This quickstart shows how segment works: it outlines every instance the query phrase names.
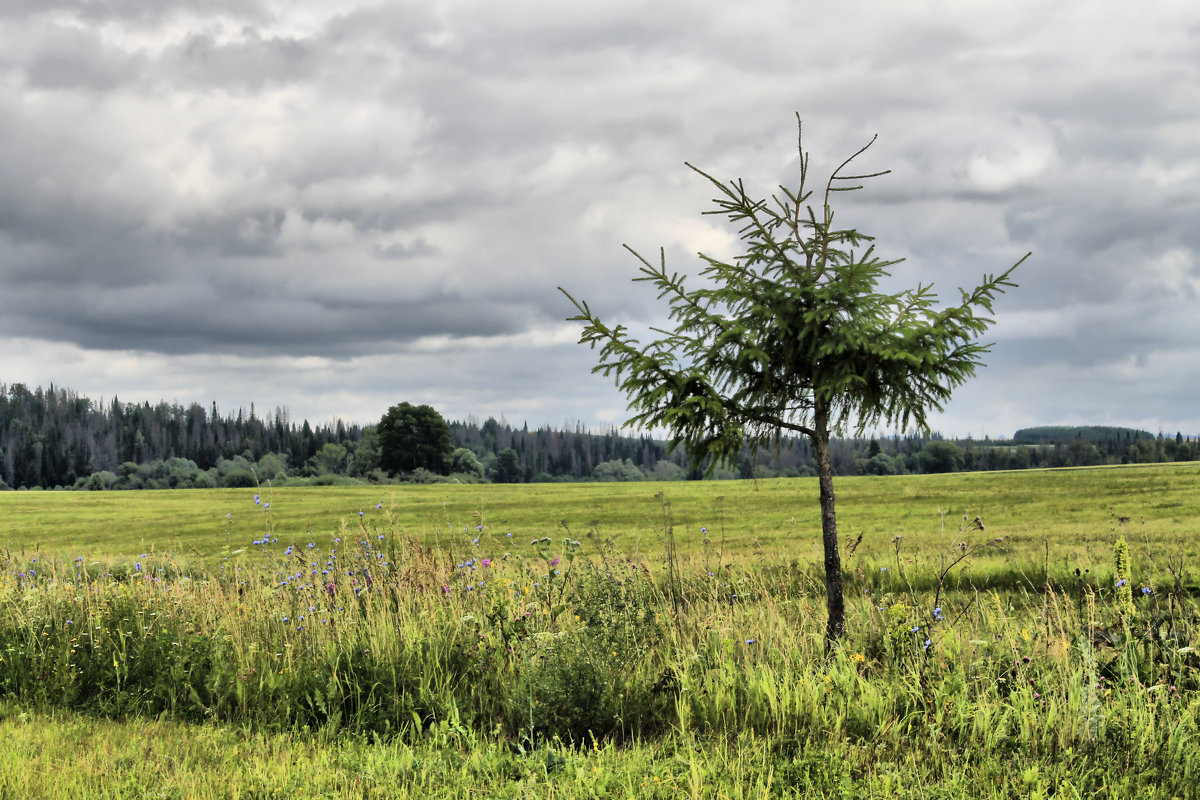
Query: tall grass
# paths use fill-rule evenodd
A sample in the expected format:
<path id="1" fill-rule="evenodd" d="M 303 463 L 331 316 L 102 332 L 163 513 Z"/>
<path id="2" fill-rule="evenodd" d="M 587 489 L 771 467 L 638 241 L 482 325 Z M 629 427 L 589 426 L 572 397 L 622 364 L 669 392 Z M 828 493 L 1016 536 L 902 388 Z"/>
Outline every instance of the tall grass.
<path id="1" fill-rule="evenodd" d="M 713 536 L 701 550 L 680 554 L 670 543 L 670 510 L 663 505 L 662 543 L 651 558 L 620 550 L 598 531 L 531 537 L 480 522 L 438 545 L 404 537 L 394 526 L 358 520 L 324 536 L 283 534 L 264 513 L 262 531 L 249 547 L 230 550 L 215 569 L 197 567 L 148 551 L 132 561 L 7 556 L 0 570 L 0 699 L 42 711 L 70 709 L 117 720 L 149 719 L 224 723 L 246 730 L 470 748 L 503 746 L 523 755 L 546 748 L 724 747 L 758 754 L 753 780 L 770 784 L 919 781 L 951 785 L 965 774 L 1003 776 L 1003 785 L 1041 791 L 1066 785 L 1093 792 L 1126 775 L 1154 775 L 1158 787 L 1193 787 L 1200 770 L 1200 665 L 1197 604 L 1181 582 L 1145 582 L 1134 558 L 1121 585 L 1117 567 L 1078 572 L 1047 559 L 972 567 L 973 560 L 1005 545 L 970 523 L 946 535 L 944 553 L 909 553 L 901 537 L 887 559 L 846 549 L 847 638 L 831 653 L 824 646 L 824 592 L 813 565 L 754 551 L 728 555 Z M 706 773 L 676 776 L 676 786 L 720 778 Z M 1020 762 L 1028 775 L 999 769 Z"/>

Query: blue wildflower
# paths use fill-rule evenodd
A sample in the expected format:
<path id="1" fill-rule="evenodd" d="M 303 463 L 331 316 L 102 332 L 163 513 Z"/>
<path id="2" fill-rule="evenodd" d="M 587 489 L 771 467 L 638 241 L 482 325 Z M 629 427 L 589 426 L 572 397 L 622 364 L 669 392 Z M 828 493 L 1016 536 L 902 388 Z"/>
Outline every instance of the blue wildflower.
<path id="1" fill-rule="evenodd" d="M 941 607 L 935 607 L 933 612 L 933 616 L 934 620 L 939 621 L 943 621 L 944 617 L 943 616 Z"/>
<path id="2" fill-rule="evenodd" d="M 1150 595 L 1152 592 L 1151 588 L 1147 586 L 1143 586 L 1145 587 L 1142 587 L 1142 591 L 1143 595 Z"/>

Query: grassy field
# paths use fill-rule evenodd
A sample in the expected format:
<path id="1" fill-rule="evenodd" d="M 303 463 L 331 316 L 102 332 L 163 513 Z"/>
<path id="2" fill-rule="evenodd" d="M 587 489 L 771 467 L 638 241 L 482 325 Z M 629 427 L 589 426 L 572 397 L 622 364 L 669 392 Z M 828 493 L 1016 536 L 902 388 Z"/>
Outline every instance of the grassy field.
<path id="1" fill-rule="evenodd" d="M 327 540 L 345 525 L 384 530 L 446 546 L 459 544 L 481 524 L 491 534 L 508 533 L 525 538 L 562 537 L 565 525 L 576 538 L 592 530 L 627 551 L 660 552 L 662 530 L 672 524 L 681 553 L 700 554 L 706 528 L 711 545 L 734 555 L 768 550 L 772 558 L 820 560 L 816 479 L 782 480 L 672 483 L 392 486 L 126 492 L 25 492 L 0 494 L 0 545 L 14 552 L 133 558 L 151 549 L 212 564 L 222 553 L 249 546 L 269 530 L 293 543 L 314 537 Z M 891 558 L 897 534 L 911 552 L 938 552 L 949 544 L 964 515 L 983 518 L 987 538 L 1004 537 L 1003 557 L 1038 561 L 1049 558 L 1061 567 L 1106 560 L 1108 547 L 1118 529 L 1143 549 L 1181 554 L 1192 564 L 1200 554 L 1200 463 L 1076 469 L 837 479 L 839 528 L 844 538 L 864 537 L 858 552 L 871 558 Z"/>
<path id="2" fill-rule="evenodd" d="M 441 486 L 270 490 L 135 493 L 8 493 L 0 495 L 1 543 L 8 547 L 0 582 L 0 796 L 41 797 L 968 797 L 1189 797 L 1200 778 L 1200 620 L 1194 584 L 1199 465 L 838 480 L 839 520 L 846 549 L 847 637 L 833 653 L 826 650 L 814 481 L 524 486 Z"/>

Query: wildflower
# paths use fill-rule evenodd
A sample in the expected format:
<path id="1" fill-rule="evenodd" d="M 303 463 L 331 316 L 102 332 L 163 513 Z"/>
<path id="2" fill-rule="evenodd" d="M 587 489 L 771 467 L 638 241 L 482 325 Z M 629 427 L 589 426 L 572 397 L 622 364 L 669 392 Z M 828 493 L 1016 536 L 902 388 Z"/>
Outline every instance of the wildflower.
<path id="1" fill-rule="evenodd" d="M 915 626 L 911 628 L 911 633 L 915 633 L 919 632 L 920 628 L 919 626 Z"/>
<path id="2" fill-rule="evenodd" d="M 138 561 L 135 565 L 135 570 L 140 571 L 142 570 L 142 563 Z"/>
<path id="3" fill-rule="evenodd" d="M 745 644 L 748 645 L 752 645 L 756 642 L 756 638 L 750 638 L 745 640 Z"/>
<path id="4" fill-rule="evenodd" d="M 702 534 L 706 534 L 707 533 L 707 529 L 706 527 L 702 527 L 700 530 L 700 531 Z"/>
<path id="5" fill-rule="evenodd" d="M 385 535 L 384 534 L 380 534 L 378 537 L 378 540 L 383 541 L 385 537 Z"/>
<path id="6" fill-rule="evenodd" d="M 882 566 L 880 570 L 881 572 L 885 572 L 887 571 L 887 567 L 886 566 Z"/>
<path id="7" fill-rule="evenodd" d="M 486 568 L 491 566 L 492 561 L 488 558 L 483 558 L 481 564 L 482 562 L 482 566 Z"/>
<path id="8" fill-rule="evenodd" d="M 1147 586 L 1143 586 L 1145 587 L 1142 587 L 1142 593 L 1145 595 L 1150 595 L 1152 592 L 1151 588 Z"/>
<path id="9" fill-rule="evenodd" d="M 1123 578 L 1117 582 L 1116 587 L 1120 588 L 1125 586 L 1128 580 Z"/>
<path id="10" fill-rule="evenodd" d="M 933 617 L 935 621 L 943 621 L 944 619 L 941 607 L 935 607 L 933 613 Z"/>
<path id="11" fill-rule="evenodd" d="M 382 502 L 379 502 L 376 507 L 378 511 L 378 509 L 382 509 Z"/>
<path id="12" fill-rule="evenodd" d="M 315 549 L 315 543 L 310 541 L 307 545 L 308 549 Z"/>
<path id="13" fill-rule="evenodd" d="M 555 566 L 559 564 L 560 560 L 557 556 L 553 558 L 549 561 L 550 566 Z"/>
<path id="14" fill-rule="evenodd" d="M 478 546 L 479 542 L 479 538 L 477 537 L 473 539 L 473 545 Z"/>
<path id="15" fill-rule="evenodd" d="M 361 519 L 364 515 L 364 512 L 361 510 L 358 512 Z"/>
<path id="16" fill-rule="evenodd" d="M 931 640 L 927 638 L 924 642 L 923 644 L 923 648 L 926 652 L 930 649 L 931 645 Z"/>
<path id="17" fill-rule="evenodd" d="M 260 495 L 255 493 L 254 497 L 254 501 L 257 506 L 260 502 Z"/>

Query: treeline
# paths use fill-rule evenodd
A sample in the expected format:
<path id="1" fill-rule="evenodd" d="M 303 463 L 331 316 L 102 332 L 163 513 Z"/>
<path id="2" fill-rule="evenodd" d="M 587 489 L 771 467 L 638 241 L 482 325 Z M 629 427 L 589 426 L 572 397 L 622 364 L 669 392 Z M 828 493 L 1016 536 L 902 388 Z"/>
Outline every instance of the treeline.
<path id="1" fill-rule="evenodd" d="M 223 415 L 215 406 L 108 402 L 96 402 L 64 388 L 30 389 L 21 384 L 0 385 L 0 489 L 118 489 L 252 486 L 267 481 L 295 484 L 448 480 L 485 482 L 618 481 L 788 477 L 814 475 L 813 455 L 806 439 L 784 438 L 774 447 L 744 450 L 734 462 L 708 470 L 708 465 L 691 466 L 686 451 L 670 452 L 666 443 L 648 436 L 591 432 L 579 425 L 569 429 L 515 427 L 494 418 L 449 423 L 452 450 L 443 476 L 420 470 L 396 476 L 382 469 L 376 426 L 333 422 L 319 426 L 291 421 L 285 408 L 260 417 L 253 408 Z M 1011 440 L 948 439 L 912 435 L 833 440 L 830 459 L 837 475 L 880 475 L 1197 460 L 1200 448 L 1194 437 L 1156 435 L 1131 429 L 1088 426 L 1021 429 Z"/>
<path id="2" fill-rule="evenodd" d="M 1087 426 L 1049 426 L 1019 430 L 1011 440 L 967 439 L 950 440 L 934 437 L 927 441 L 893 439 L 869 442 L 867 452 L 856 461 L 860 473 L 875 474 L 931 473 L 1077 467 L 1140 463 L 1155 463 L 1197 460 L 1200 456 L 1200 440 L 1177 433 L 1173 437 L 1127 428 Z"/>
<path id="3" fill-rule="evenodd" d="M 206 408 L 196 402 L 186 407 L 176 404 L 123 403 L 116 398 L 100 404 L 64 388 L 30 389 L 20 383 L 0 387 L 0 487 L 29 488 L 101 488 L 98 484 L 115 485 L 118 479 L 131 488 L 221 485 L 235 469 L 248 474 L 253 463 L 270 454 L 272 464 L 305 465 L 328 444 L 346 445 L 362 439 L 362 427 L 339 422 L 314 428 L 306 420 L 300 426 L 290 421 L 286 410 L 277 408 L 269 417 L 259 417 L 253 408 L 222 416 L 215 405 Z M 254 474 L 236 476 L 253 480 Z"/>

